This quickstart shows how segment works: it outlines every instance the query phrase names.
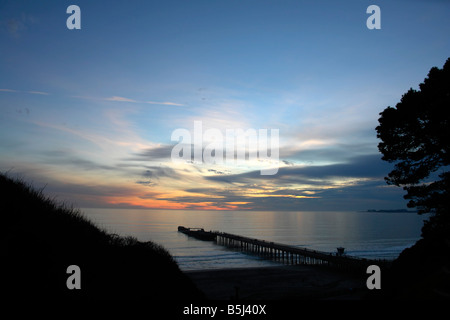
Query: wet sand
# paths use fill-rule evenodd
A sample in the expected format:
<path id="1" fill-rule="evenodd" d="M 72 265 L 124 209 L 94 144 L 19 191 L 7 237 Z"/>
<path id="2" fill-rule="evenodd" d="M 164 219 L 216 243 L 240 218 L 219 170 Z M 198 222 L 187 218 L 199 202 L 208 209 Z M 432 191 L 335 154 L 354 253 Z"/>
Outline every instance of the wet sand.
<path id="1" fill-rule="evenodd" d="M 326 299 L 345 300 L 360 300 L 368 291 L 365 284 L 366 274 L 359 277 L 349 274 L 315 266 L 279 266 L 273 267 L 247 268 L 192 271 L 183 272 L 189 276 L 199 289 L 203 291 L 209 300 L 228 300 L 232 299 L 251 300 L 303 300 L 307 299 L 318 300 Z"/>

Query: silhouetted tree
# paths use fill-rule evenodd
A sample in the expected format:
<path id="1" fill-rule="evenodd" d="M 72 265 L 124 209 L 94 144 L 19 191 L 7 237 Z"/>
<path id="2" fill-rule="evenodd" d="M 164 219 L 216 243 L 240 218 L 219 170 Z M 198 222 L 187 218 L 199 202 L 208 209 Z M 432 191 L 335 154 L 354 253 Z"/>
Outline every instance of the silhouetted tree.
<path id="1" fill-rule="evenodd" d="M 430 219 L 426 221 L 422 231 L 422 237 L 448 237 L 450 233 L 450 174 L 449 170 L 450 156 L 450 57 L 442 69 L 435 67 L 431 68 L 426 79 L 419 86 L 420 90 L 410 89 L 401 99 L 395 108 L 389 107 L 380 113 L 379 124 L 376 128 L 377 136 L 381 141 L 378 146 L 379 150 L 383 155 L 382 159 L 396 164 L 394 168 L 385 179 L 390 184 L 403 187 L 408 193 L 403 197 L 409 200 L 408 207 L 416 207 L 419 213 L 431 213 Z"/>

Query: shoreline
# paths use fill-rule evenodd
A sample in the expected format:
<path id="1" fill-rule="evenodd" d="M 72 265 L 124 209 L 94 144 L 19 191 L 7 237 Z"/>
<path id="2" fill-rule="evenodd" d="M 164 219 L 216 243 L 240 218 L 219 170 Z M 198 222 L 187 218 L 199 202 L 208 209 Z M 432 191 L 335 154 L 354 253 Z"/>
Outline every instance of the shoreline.
<path id="1" fill-rule="evenodd" d="M 369 291 L 366 286 L 366 274 L 359 276 L 323 267 L 303 265 L 283 265 L 281 266 L 255 267 L 183 271 L 205 295 L 208 300 L 233 300 L 237 299 L 244 300 L 361 300 Z"/>

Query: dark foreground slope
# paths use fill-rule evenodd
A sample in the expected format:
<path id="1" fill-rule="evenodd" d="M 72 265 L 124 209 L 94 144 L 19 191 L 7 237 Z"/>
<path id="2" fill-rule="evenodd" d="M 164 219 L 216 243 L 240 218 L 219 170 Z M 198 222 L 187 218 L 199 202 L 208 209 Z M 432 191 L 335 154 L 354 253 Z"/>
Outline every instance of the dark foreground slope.
<path id="1" fill-rule="evenodd" d="M 119 237 L 105 232 L 83 217 L 79 211 L 58 204 L 22 182 L 0 173 L 0 208 L 2 224 L 1 241 L 2 249 L 3 278 L 1 291 L 11 299 L 34 300 L 53 298 L 108 299 L 161 299 L 165 300 L 201 298 L 201 294 L 188 278 L 179 270 L 178 266 L 166 250 L 151 242 L 141 242 L 131 237 Z M 68 289 L 66 282 L 71 274 L 67 274 L 67 268 L 72 265 L 77 265 L 81 271 L 81 289 Z"/>
<path id="2" fill-rule="evenodd" d="M 384 278 L 384 284 L 381 297 L 389 299 L 415 300 L 419 299 L 436 300 L 450 300 L 450 241 L 447 239 L 426 239 L 422 238 L 412 247 L 404 250 L 394 262 L 388 273 Z"/>

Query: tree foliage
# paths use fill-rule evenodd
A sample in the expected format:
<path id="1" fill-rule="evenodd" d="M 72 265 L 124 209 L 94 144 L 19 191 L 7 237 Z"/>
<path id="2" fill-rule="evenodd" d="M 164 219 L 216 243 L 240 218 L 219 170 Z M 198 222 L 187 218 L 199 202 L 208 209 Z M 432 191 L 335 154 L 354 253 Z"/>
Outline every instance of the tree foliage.
<path id="1" fill-rule="evenodd" d="M 381 141 L 378 146 L 379 150 L 383 155 L 382 159 L 395 164 L 394 168 L 385 179 L 389 184 L 403 187 L 407 192 L 404 198 L 409 200 L 408 207 L 417 208 L 419 213 L 432 213 L 430 218 L 425 224 L 421 235 L 435 235 L 450 232 L 450 174 L 449 170 L 450 158 L 450 57 L 441 70 L 436 67 L 431 68 L 427 77 L 419 86 L 420 90 L 411 89 L 403 95 L 400 102 L 393 108 L 389 106 L 384 111 L 380 113 L 379 124 L 376 128 L 377 136 Z"/>

